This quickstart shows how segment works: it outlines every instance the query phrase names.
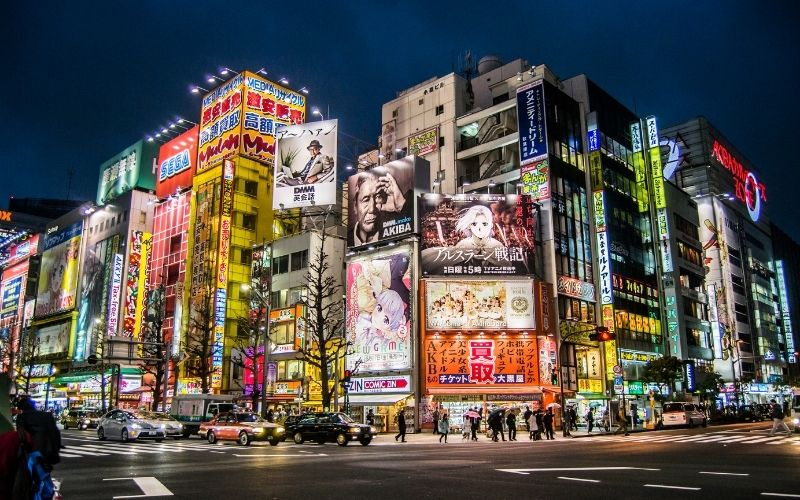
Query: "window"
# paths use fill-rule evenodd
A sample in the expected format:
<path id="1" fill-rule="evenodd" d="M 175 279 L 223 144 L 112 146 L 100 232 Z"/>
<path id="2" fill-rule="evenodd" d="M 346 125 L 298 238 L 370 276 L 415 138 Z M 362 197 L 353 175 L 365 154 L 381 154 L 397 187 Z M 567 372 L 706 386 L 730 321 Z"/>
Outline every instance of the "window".
<path id="1" fill-rule="evenodd" d="M 289 272 L 289 255 L 283 255 L 285 256 L 275 257 L 273 261 L 273 274 L 275 275 Z"/>
<path id="2" fill-rule="evenodd" d="M 398 111 L 396 108 L 394 111 L 393 109 L 392 116 L 393 118 L 397 118 L 398 116 Z"/>
<path id="3" fill-rule="evenodd" d="M 175 235 L 170 238 L 169 247 L 169 254 L 176 254 L 180 252 L 182 237 L 181 235 Z"/>
<path id="4" fill-rule="evenodd" d="M 424 99 L 419 99 L 418 104 L 419 105 L 423 105 L 424 103 Z"/>
<path id="5" fill-rule="evenodd" d="M 244 193 L 251 196 L 256 197 L 258 192 L 258 183 L 254 181 L 246 180 L 244 182 Z"/>
<path id="6" fill-rule="evenodd" d="M 247 229 L 251 230 L 255 230 L 256 226 L 256 218 L 255 214 L 242 214 L 242 226 Z"/>
<path id="7" fill-rule="evenodd" d="M 291 254 L 291 263 L 290 271 L 296 271 L 307 267 L 308 263 L 308 250 L 302 250 L 302 251 Z"/>
<path id="8" fill-rule="evenodd" d="M 445 143 L 445 138 L 442 136 L 440 136 L 439 139 L 439 148 L 444 147 Z"/>
<path id="9" fill-rule="evenodd" d="M 443 114 L 444 112 L 444 105 L 438 105 L 435 109 L 435 113 L 437 116 Z"/>
<path id="10" fill-rule="evenodd" d="M 240 250 L 240 263 L 247 265 L 251 264 L 252 260 L 252 249 L 251 249 L 244 248 Z"/>

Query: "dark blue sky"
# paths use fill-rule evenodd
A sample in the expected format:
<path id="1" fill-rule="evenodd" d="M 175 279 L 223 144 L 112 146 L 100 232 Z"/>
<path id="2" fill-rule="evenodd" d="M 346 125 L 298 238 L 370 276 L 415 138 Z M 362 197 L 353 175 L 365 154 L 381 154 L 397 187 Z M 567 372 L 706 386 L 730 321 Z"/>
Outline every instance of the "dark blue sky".
<path id="1" fill-rule="evenodd" d="M 380 130 L 380 105 L 400 91 L 432 76 L 450 73 L 460 53 L 469 50 L 478 57 L 494 53 L 506 61 L 521 57 L 534 64 L 547 64 L 563 79 L 583 72 L 640 115 L 656 115 L 662 128 L 704 114 L 755 164 L 769 191 L 769 215 L 800 241 L 800 225 L 795 222 L 798 175 L 796 133 L 800 102 L 797 96 L 800 46 L 800 2 L 683 1 L 655 2 L 606 1 L 428 2 L 323 2 L 209 1 L 69 2 L 8 2 L 0 19 L 0 44 L 4 69 L 0 84 L 0 134 L 4 139 L 0 154 L 0 207 L 11 196 L 65 197 L 69 169 L 75 169 L 71 197 L 94 198 L 99 164 L 178 115 L 197 121 L 201 99 L 187 91 L 193 82 L 204 86 L 204 77 L 222 65 L 237 69 L 265 67 L 272 78 L 288 77 L 291 87 L 309 87 L 309 104 L 331 113 L 346 133 L 374 143 Z"/>

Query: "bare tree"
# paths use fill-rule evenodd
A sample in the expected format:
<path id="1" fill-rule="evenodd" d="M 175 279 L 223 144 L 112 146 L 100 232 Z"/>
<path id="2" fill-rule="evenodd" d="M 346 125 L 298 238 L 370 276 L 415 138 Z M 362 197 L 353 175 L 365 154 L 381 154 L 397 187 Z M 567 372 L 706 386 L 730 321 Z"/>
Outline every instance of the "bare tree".
<path id="1" fill-rule="evenodd" d="M 26 327 L 22 335 L 20 342 L 19 354 L 17 358 L 18 367 L 16 371 L 17 375 L 15 382 L 17 391 L 24 389 L 25 394 L 29 394 L 31 380 L 33 377 L 33 370 L 40 352 L 40 341 L 35 333 L 31 329 Z"/>
<path id="2" fill-rule="evenodd" d="M 222 356 L 222 345 L 217 345 L 215 341 L 215 291 L 212 285 L 212 273 L 205 271 L 202 286 L 197 287 L 195 294 L 190 300 L 190 315 L 185 348 L 185 352 L 190 359 L 186 366 L 189 375 L 200 379 L 202 393 L 206 394 L 210 392 L 211 386 L 211 377 L 214 372 L 214 368 L 212 359 L 214 355 Z"/>
<path id="3" fill-rule="evenodd" d="M 332 397 L 337 389 L 335 385 L 330 383 L 335 377 L 337 368 L 336 361 L 343 358 L 347 351 L 347 345 L 343 334 L 344 322 L 344 308 L 342 300 L 342 288 L 336 274 L 342 272 L 331 260 L 326 246 L 333 237 L 327 233 L 324 223 L 322 228 L 313 232 L 318 235 L 318 246 L 309 260 L 308 269 L 305 277 L 306 305 L 305 331 L 306 343 L 300 350 L 299 357 L 319 371 L 319 383 L 321 387 L 323 408 L 330 408 Z"/>
<path id="4" fill-rule="evenodd" d="M 147 384 L 153 391 L 152 409 L 156 412 L 163 399 L 164 392 L 167 355 L 167 350 L 163 334 L 165 291 L 162 285 L 149 291 L 147 295 L 145 321 L 142 325 L 141 336 L 142 341 L 141 360 L 139 366 L 143 374 L 152 376 L 152 381 Z"/>

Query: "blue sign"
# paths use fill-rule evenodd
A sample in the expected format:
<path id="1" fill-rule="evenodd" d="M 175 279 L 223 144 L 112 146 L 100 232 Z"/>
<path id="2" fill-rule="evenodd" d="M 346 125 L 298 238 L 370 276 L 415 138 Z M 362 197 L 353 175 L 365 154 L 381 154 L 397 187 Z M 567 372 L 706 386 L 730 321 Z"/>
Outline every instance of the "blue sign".
<path id="1" fill-rule="evenodd" d="M 545 157 L 548 155 L 543 81 L 539 81 L 517 89 L 517 110 L 520 156 L 520 167 Z"/>
<path id="2" fill-rule="evenodd" d="M 590 152 L 598 151 L 600 148 L 600 144 L 599 129 L 588 130 L 587 139 L 589 153 Z"/>
<path id="3" fill-rule="evenodd" d="M 684 364 L 684 379 L 686 386 L 686 390 L 689 392 L 693 392 L 696 390 L 695 373 L 695 367 L 694 362 L 690 361 L 686 361 Z"/>

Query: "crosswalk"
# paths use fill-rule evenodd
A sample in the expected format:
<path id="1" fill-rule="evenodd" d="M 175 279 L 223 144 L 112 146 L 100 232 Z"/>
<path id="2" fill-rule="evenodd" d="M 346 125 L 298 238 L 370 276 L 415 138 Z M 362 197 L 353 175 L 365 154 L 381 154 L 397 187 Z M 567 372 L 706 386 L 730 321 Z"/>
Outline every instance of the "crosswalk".
<path id="1" fill-rule="evenodd" d="M 173 441 L 166 441 L 159 443 L 148 441 L 137 441 L 125 443 L 116 441 L 101 441 L 94 439 L 61 437 L 65 448 L 61 450 L 60 457 L 68 459 L 86 457 L 110 456 L 114 455 L 133 456 L 137 455 L 199 452 L 223 453 L 235 448 L 239 450 L 246 449 L 231 443 L 212 445 L 197 439 Z"/>
<path id="2" fill-rule="evenodd" d="M 791 436 L 782 433 L 770 437 L 767 431 L 742 432 L 732 431 L 719 431 L 700 434 L 663 434 L 659 432 L 652 432 L 633 434 L 627 436 L 617 435 L 606 438 L 614 441 L 625 442 L 654 443 L 707 444 L 726 444 L 767 445 L 789 445 L 800 446 L 800 437 L 795 434 Z"/>

